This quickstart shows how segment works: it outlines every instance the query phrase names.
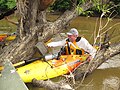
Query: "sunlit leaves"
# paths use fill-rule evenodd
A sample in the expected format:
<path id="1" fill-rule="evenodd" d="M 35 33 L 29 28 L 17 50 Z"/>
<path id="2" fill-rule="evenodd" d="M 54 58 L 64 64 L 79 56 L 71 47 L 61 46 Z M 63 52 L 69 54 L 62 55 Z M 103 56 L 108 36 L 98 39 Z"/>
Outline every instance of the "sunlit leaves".
<path id="1" fill-rule="evenodd" d="M 10 9 L 12 8 L 15 7 L 16 3 L 15 0 L 8 0 L 8 2 L 6 4 L 9 10 Z"/>
<path id="2" fill-rule="evenodd" d="M 78 14 L 83 13 L 83 8 L 82 8 L 78 5 L 76 9 L 78 12 Z"/>
<path id="3" fill-rule="evenodd" d="M 84 15 L 88 16 L 89 14 L 93 14 L 93 11 L 89 11 L 88 9 L 88 11 L 84 11 L 83 8 L 78 5 L 76 9 L 77 10 L 79 15 L 81 14 Z"/>

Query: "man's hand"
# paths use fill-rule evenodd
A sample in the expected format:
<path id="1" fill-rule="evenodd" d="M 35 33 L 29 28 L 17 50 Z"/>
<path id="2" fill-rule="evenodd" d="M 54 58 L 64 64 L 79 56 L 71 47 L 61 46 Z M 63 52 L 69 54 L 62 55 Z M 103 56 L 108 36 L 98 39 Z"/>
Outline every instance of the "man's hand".
<path id="1" fill-rule="evenodd" d="M 52 48 L 53 47 L 52 43 L 48 43 L 47 46 L 48 48 Z"/>

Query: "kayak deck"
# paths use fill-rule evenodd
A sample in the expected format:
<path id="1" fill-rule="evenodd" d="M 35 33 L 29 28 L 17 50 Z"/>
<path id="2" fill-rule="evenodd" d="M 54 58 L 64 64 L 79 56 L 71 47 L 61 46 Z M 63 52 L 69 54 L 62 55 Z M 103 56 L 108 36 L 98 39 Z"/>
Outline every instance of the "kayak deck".
<path id="1" fill-rule="evenodd" d="M 17 71 L 20 76 L 25 83 L 32 82 L 32 79 L 35 78 L 38 80 L 44 80 L 52 78 L 66 74 L 71 72 L 83 62 L 86 60 L 89 55 L 87 54 L 85 55 L 62 55 L 59 60 L 54 59 L 52 60 L 47 61 L 47 62 L 42 60 L 38 60 L 31 63 L 27 65 L 23 66 L 19 68 L 17 68 Z"/>

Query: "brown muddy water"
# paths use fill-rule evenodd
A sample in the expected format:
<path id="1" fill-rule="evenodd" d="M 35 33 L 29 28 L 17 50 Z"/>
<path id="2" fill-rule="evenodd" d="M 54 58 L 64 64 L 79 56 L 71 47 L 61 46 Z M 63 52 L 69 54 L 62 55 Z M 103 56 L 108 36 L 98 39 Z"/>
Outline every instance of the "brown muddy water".
<path id="1" fill-rule="evenodd" d="M 115 90 L 120 90 L 117 88 L 118 86 L 115 87 L 115 89 L 113 88 L 114 86 L 118 84 L 120 85 L 119 78 L 120 80 L 120 55 L 119 55 L 109 60 L 103 64 L 96 70 L 84 80 L 83 85 L 82 87 L 76 87 L 75 90 Z M 67 30 L 65 32 L 69 30 L 69 29 L 73 27 L 78 29 L 81 37 L 82 36 L 85 37 L 92 45 L 94 41 L 95 32 L 97 32 L 99 30 L 100 22 L 99 18 L 93 17 L 79 17 L 70 22 L 70 23 Z M 109 33 L 111 37 L 111 43 L 120 42 L 120 19 L 113 19 L 108 23 L 107 24 L 108 20 L 109 19 L 105 18 L 103 19 L 102 20 L 102 26 L 106 25 L 106 27 L 100 31 L 102 33 L 110 28 Z M 16 26 L 13 25 L 9 23 L 5 20 L 1 20 L 0 23 L 0 33 L 8 33 L 15 32 Z M 45 89 L 34 87 L 30 84 L 27 84 L 29 90 L 45 90 Z M 58 16 L 56 15 L 49 15 L 48 18 L 48 20 L 50 20 L 54 21 Z M 105 83 L 107 80 L 109 83 L 107 86 Z M 111 85 L 112 83 L 113 87 L 109 87 L 110 83 Z M 116 77 L 118 81 L 118 83 L 116 83 L 116 82 Z M 113 79 L 114 82 L 111 82 L 112 78 Z M 96 41 L 99 42 L 99 40 Z M 56 80 L 58 79 L 57 77 Z M 12 19 L 14 19 L 13 17 Z"/>

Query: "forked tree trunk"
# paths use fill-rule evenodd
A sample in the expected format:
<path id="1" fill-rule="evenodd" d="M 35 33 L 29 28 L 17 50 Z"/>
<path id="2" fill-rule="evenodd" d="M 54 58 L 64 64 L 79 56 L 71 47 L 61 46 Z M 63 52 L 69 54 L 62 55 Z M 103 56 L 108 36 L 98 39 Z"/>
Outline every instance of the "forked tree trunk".
<path id="1" fill-rule="evenodd" d="M 27 59 L 29 59 L 33 54 L 35 52 L 34 49 L 35 44 L 39 41 L 41 41 L 45 42 L 51 38 L 53 34 L 55 34 L 63 31 L 66 24 L 71 20 L 79 15 L 78 11 L 74 8 L 70 11 L 67 11 L 60 17 L 55 21 L 53 22 L 48 22 L 46 19 L 45 10 L 43 11 L 41 11 L 41 1 L 45 1 L 43 0 L 22 0 L 24 1 L 18 0 L 17 3 L 17 9 L 19 13 L 20 17 L 18 26 L 17 31 L 17 37 L 10 45 L 3 48 L 3 52 L 0 55 L 0 63 L 1 65 L 4 60 L 8 59 L 14 63 Z M 83 11 L 85 11 L 93 6 L 94 5 L 90 2 L 89 2 L 82 5 Z M 51 4 L 51 0 L 44 0 L 47 1 L 43 3 L 45 3 L 50 1 Z M 49 4 L 46 5 L 49 6 Z M 46 8 L 47 7 L 43 8 L 46 9 Z"/>

